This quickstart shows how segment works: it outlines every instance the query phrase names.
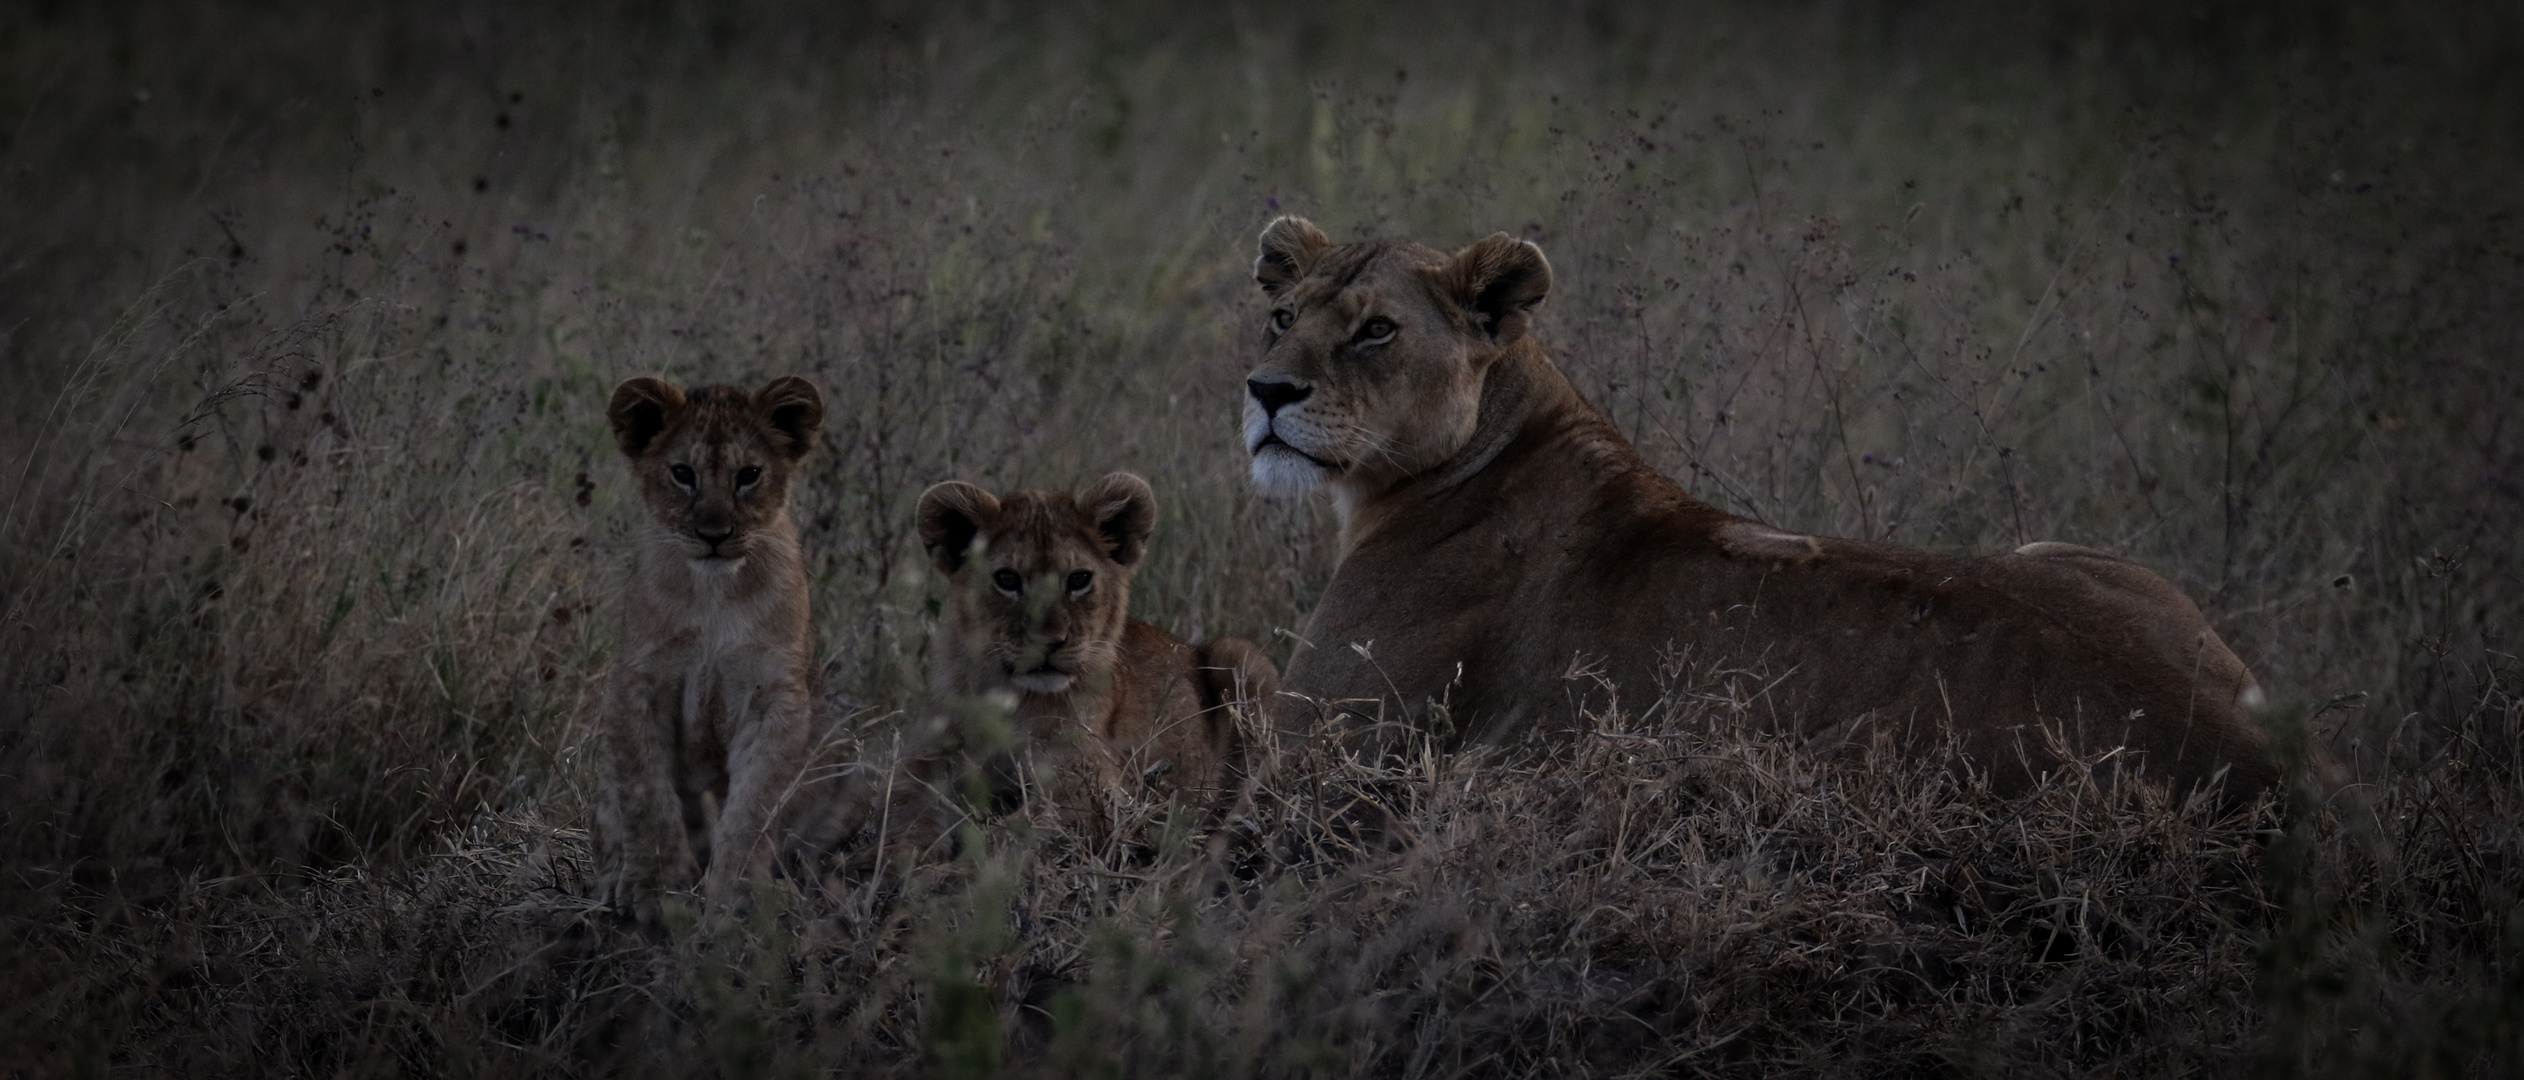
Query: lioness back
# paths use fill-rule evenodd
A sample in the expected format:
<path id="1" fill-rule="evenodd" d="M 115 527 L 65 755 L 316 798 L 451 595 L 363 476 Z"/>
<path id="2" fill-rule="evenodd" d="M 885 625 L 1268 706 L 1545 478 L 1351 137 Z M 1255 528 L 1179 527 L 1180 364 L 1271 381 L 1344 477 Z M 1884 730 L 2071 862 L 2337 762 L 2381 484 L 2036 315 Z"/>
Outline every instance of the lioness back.
<path id="1" fill-rule="evenodd" d="M 1000 496 L 959 480 L 938 484 L 922 494 L 917 515 L 923 541 L 948 586 L 930 666 L 935 692 L 946 702 L 996 698 L 1009 704 L 1019 747 L 1014 760 L 1033 775 L 1003 779 L 1040 785 L 1072 819 L 1103 821 L 1113 801 L 1145 790 L 1214 803 L 1237 783 L 1241 744 L 1231 706 L 1270 694 L 1277 672 L 1253 646 L 1230 638 L 1195 646 L 1156 626 L 1128 617 L 1130 584 L 1156 520 L 1154 493 L 1143 479 L 1115 472 L 1074 497 L 1066 492 L 1023 490 Z"/>
<path id="2" fill-rule="evenodd" d="M 724 385 L 684 391 L 658 378 L 634 378 L 617 387 L 608 415 L 648 511 L 624 597 L 622 628 L 596 732 L 598 788 L 594 824 L 602 891 L 608 902 L 651 915 L 658 891 L 687 887 L 705 872 L 709 895 L 730 898 L 735 882 L 764 872 L 782 839 L 782 807 L 805 762 L 812 645 L 805 572 L 786 501 L 796 462 L 813 446 L 823 413 L 820 394 L 803 379 L 788 376 L 751 393 Z"/>
<path id="3" fill-rule="evenodd" d="M 1958 742 L 1969 762 L 2012 789 L 2060 763 L 2042 728 L 2063 729 L 2069 751 L 2190 788 L 2223 776 L 2230 792 L 2255 791 L 2277 780 L 2251 677 L 2178 588 L 2130 562 L 2071 545 L 2043 544 L 1998 557 L 1969 558 L 1784 532 L 1719 511 L 1653 470 L 1615 426 L 1575 391 L 1527 331 L 1552 277 L 1538 247 L 1500 234 L 1449 254 L 1397 239 L 1336 246 L 1309 223 L 1284 217 L 1264 231 L 1255 273 L 1272 305 L 1263 333 L 1267 353 L 1248 378 L 1243 431 L 1256 483 L 1281 490 L 1329 489 L 1341 519 L 1341 559 L 1286 674 L 1287 691 L 1350 712 L 1419 715 L 1435 699 L 1472 730 L 1511 735 L 1532 726 L 1568 731 L 1608 705 L 1606 690 L 1561 684 L 1558 674 L 1580 668 L 1601 673 L 1631 709 L 1655 699 L 1677 656 L 1776 678 L 1759 706 L 1808 736 L 1889 733 L 1923 753 Z"/>

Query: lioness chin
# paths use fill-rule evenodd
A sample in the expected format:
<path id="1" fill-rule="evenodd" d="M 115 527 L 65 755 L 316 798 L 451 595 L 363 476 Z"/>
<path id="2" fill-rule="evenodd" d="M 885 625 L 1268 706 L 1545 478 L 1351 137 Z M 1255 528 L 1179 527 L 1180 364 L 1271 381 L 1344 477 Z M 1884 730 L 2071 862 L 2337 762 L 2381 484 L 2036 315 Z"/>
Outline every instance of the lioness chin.
<path id="1" fill-rule="evenodd" d="M 950 481 L 933 486 L 918 500 L 917 523 L 924 545 L 949 587 L 930 661 L 935 691 L 946 702 L 994 698 L 1009 708 L 1018 750 L 992 764 L 990 780 L 1002 798 L 1030 788 L 1047 793 L 1057 813 L 1077 827 L 1099 831 L 1113 822 L 1118 799 L 1179 793 L 1194 805 L 1216 805 L 1238 779 L 1240 742 L 1229 706 L 1260 701 L 1272 694 L 1278 672 L 1257 647 L 1229 637 L 1195 645 L 1128 615 L 1130 585 L 1157 517 L 1154 493 L 1144 479 L 1114 472 L 1078 494 L 1024 489 L 997 496 L 968 482 Z"/>
<path id="2" fill-rule="evenodd" d="M 781 809 L 807 758 L 811 636 L 805 572 L 786 501 L 796 463 L 814 444 L 824 410 L 819 392 L 803 379 L 784 376 L 753 392 L 721 385 L 684 391 L 658 378 L 628 379 L 613 393 L 608 418 L 649 512 L 625 590 L 622 628 L 596 734 L 598 795 L 594 822 L 602 895 L 608 902 L 651 918 L 659 891 L 687 887 L 706 869 L 705 894 L 731 900 L 736 883 L 767 871 L 783 826 Z"/>
<path id="3" fill-rule="evenodd" d="M 1953 747 L 2007 791 L 2060 764 L 2037 724 L 2057 727 L 2073 753 L 2099 757 L 2184 791 L 2222 779 L 2229 794 L 2252 793 L 2277 781 L 2252 677 L 2177 587 L 2134 563 L 2071 544 L 2032 544 L 2010 554 L 1975 559 L 1776 530 L 1703 504 L 1660 473 L 1563 377 L 1528 331 L 1552 274 L 1537 246 L 1499 233 L 1450 254 L 1396 238 L 1337 246 L 1308 221 L 1281 217 L 1262 232 L 1255 274 L 1270 302 L 1263 359 L 1248 377 L 1243 429 L 1255 483 L 1277 491 L 1328 489 L 1340 516 L 1340 562 L 1286 672 L 1285 691 L 1353 713 L 1421 718 L 1440 700 L 1460 727 L 1497 737 L 1535 726 L 1569 731 L 1606 702 L 1553 676 L 1582 667 L 1598 672 L 1633 705 L 1655 696 L 1672 657 L 1760 667 L 1781 678 L 1760 706 L 1804 736 L 1889 734 L 1914 752 Z"/>

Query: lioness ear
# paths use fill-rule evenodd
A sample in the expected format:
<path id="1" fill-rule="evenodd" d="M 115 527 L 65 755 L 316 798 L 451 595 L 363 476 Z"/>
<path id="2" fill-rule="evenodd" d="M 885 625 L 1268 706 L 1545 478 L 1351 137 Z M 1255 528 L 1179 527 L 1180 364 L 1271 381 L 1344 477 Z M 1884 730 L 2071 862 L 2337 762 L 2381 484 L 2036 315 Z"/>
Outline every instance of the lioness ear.
<path id="1" fill-rule="evenodd" d="M 1328 237 L 1310 221 L 1296 216 L 1283 216 L 1271 222 L 1260 235 L 1260 253 L 1255 266 L 1256 279 L 1266 293 L 1274 295 L 1303 278 L 1321 253 L 1333 246 Z"/>
<path id="2" fill-rule="evenodd" d="M 786 445 L 777 449 L 792 460 L 802 457 L 814 444 L 824 413 L 821 395 L 811 382 L 796 376 L 784 376 L 769 383 L 753 395 L 752 404 L 757 414 L 786 440 Z"/>
<path id="3" fill-rule="evenodd" d="M 951 574 L 962 568 L 981 529 L 999 510 L 999 501 L 988 492 L 972 484 L 960 481 L 946 481 L 930 487 L 921 495 L 916 512 L 917 528 L 933 563 L 940 572 Z"/>
<path id="4" fill-rule="evenodd" d="M 1496 232 L 1462 249 L 1432 274 L 1432 282 L 1441 294 L 1473 314 L 1488 337 L 1496 344 L 1507 345 L 1522 337 L 1530 327 L 1531 311 L 1545 299 L 1551 284 L 1551 270 L 1538 245 Z"/>
<path id="5" fill-rule="evenodd" d="M 622 382 L 613 393 L 608 408 L 608 418 L 620 448 L 627 457 L 639 458 L 661 433 L 680 420 L 686 405 L 685 395 L 673 385 L 655 377 L 637 377 Z"/>
<path id="6" fill-rule="evenodd" d="M 1143 479 L 1128 472 L 1115 472 L 1097 481 L 1080 497 L 1080 503 L 1092 519 L 1114 562 L 1126 566 L 1134 564 L 1144 555 L 1147 540 L 1155 524 L 1156 504 L 1153 488 Z"/>

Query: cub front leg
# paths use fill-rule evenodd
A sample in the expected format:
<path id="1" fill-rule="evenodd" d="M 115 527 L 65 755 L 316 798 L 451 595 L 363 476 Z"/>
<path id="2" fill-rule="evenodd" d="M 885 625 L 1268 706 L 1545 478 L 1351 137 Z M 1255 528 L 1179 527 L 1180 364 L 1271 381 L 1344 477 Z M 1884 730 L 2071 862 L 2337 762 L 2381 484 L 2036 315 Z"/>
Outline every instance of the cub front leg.
<path id="1" fill-rule="evenodd" d="M 633 912 L 645 922 L 654 918 L 657 892 L 689 885 L 698 875 L 698 862 L 685 828 L 673 778 L 673 737 L 682 697 L 681 681 L 625 668 L 618 668 L 609 682 L 596 740 L 598 792 L 594 829 L 600 865 L 599 896 L 608 905 Z"/>
<path id="2" fill-rule="evenodd" d="M 732 733 L 728 749 L 728 788 L 711 840 L 712 855 L 705 882 L 705 893 L 715 904 L 739 900 L 736 891 L 743 881 L 764 876 L 780 847 L 786 823 L 795 818 L 793 799 L 808 752 L 808 696 L 802 684 L 790 682 L 767 687 Z"/>

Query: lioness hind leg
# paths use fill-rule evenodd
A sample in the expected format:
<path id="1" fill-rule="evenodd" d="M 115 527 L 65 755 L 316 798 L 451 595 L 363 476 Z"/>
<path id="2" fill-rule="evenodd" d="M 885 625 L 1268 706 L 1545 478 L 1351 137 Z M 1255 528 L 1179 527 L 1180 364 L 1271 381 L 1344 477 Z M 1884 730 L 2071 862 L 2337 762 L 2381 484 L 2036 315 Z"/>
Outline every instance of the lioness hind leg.
<path id="1" fill-rule="evenodd" d="M 2136 562 L 2096 549 L 2058 541 L 2040 541 L 2020 546 L 2012 555 L 2043 560 L 2065 569 L 2072 569 L 2094 585 L 2120 594 L 2126 599 L 2139 601 L 2161 617 L 2170 616 L 2180 622 L 2205 628 L 2207 622 L 2185 592 L 2161 575 Z"/>
<path id="2" fill-rule="evenodd" d="M 2087 588 L 2085 616 L 2089 621 L 2119 624 L 2145 643 L 2165 672 L 2170 672 L 2186 686 L 2164 717 L 2182 721 L 2179 736 L 2169 735 L 2154 750 L 2162 760 L 2178 760 L 2191 752 L 2229 763 L 2228 790 L 2254 792 L 2276 782 L 2266 734 L 2254 718 L 2266 704 L 2266 695 L 2242 660 L 2229 648 L 2190 597 L 2170 580 L 2134 561 L 2080 545 L 2045 540 L 2022 546 L 2012 553 L 2073 574 Z"/>

